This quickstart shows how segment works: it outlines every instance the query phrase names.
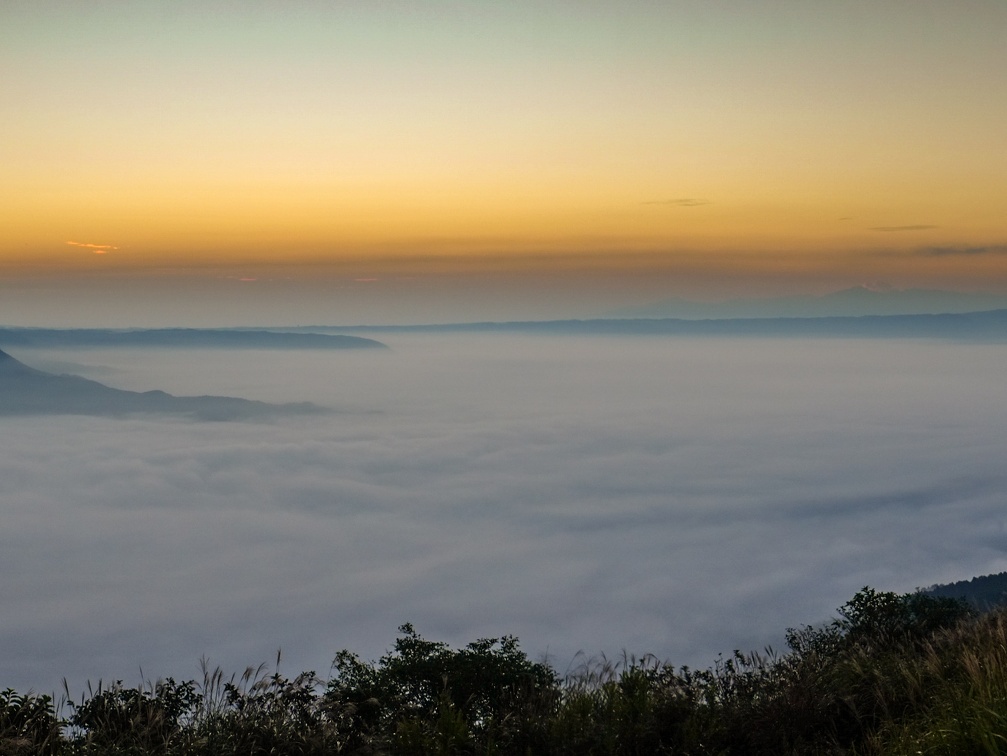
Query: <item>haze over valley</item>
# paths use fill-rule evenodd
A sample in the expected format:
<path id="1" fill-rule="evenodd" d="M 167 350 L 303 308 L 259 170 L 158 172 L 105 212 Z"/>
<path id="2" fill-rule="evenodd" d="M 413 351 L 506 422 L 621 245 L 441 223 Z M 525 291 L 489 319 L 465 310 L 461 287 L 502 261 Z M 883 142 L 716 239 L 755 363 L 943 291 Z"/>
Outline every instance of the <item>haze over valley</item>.
<path id="1" fill-rule="evenodd" d="M 194 676 L 200 655 L 233 670 L 270 659 L 282 647 L 285 670 L 326 669 L 340 647 L 376 659 L 405 620 L 427 635 L 452 642 L 515 633 L 532 656 L 547 654 L 562 667 L 577 653 L 651 652 L 679 664 L 706 665 L 720 652 L 779 644 L 782 627 L 828 616 L 865 583 L 898 591 L 1005 569 L 1003 373 L 1007 359 L 1000 345 L 931 340 L 618 337 L 572 335 L 389 333 L 385 350 L 34 348 L 17 352 L 27 364 L 58 364 L 122 390 L 232 396 L 269 403 L 310 402 L 337 412 L 278 416 L 265 423 L 200 422 L 167 415 L 113 419 L 59 415 L 5 418 L 0 447 L 0 491 L 5 509 L 1 554 L 5 685 L 53 691 L 61 682 L 159 675 Z"/>

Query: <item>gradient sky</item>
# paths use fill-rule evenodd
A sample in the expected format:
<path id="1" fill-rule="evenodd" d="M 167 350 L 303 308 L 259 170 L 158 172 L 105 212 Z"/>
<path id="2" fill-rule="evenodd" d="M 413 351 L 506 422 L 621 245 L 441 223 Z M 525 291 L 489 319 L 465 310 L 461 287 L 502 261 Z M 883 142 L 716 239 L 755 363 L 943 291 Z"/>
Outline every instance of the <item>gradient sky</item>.
<path id="1" fill-rule="evenodd" d="M 0 5 L 0 321 L 11 324 L 332 323 L 580 315 L 669 296 L 706 299 L 831 291 L 868 280 L 900 286 L 1007 292 L 1007 5 L 1002 0 L 756 1 L 499 2 L 9 2 Z"/>

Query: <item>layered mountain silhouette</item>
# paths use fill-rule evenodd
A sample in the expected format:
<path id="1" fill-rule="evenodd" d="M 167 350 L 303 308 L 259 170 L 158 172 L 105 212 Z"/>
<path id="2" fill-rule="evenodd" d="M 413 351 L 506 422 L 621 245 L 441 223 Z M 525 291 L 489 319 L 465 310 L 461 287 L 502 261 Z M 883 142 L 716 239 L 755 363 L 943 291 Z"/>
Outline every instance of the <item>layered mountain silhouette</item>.
<path id="1" fill-rule="evenodd" d="M 253 329 L 190 329 L 178 328 L 156 329 L 66 329 L 26 328 L 0 328 L 0 343 L 22 347 L 144 347 L 280 349 L 387 349 L 386 345 L 372 339 L 356 336 Z"/>
<path id="2" fill-rule="evenodd" d="M 963 599 L 978 611 L 988 611 L 994 608 L 1007 605 L 1007 571 L 994 574 L 974 577 L 969 580 L 963 580 L 948 584 L 936 584 L 922 591 L 931 596 L 959 599 Z"/>
<path id="3" fill-rule="evenodd" d="M 599 335 L 656 335 L 702 337 L 724 336 L 731 337 L 870 338 L 920 338 L 1002 343 L 1007 341 L 1007 309 L 964 313 L 868 316 L 687 319 L 683 318 L 617 318 L 577 320 L 495 322 L 396 326 L 352 326 L 353 330 L 380 332 L 490 333 L 499 332 Z"/>
<path id="4" fill-rule="evenodd" d="M 1007 308 L 1007 297 L 1001 295 L 917 289 L 899 289 L 885 285 L 862 285 L 819 296 L 802 296 L 762 299 L 738 299 L 721 302 L 701 302 L 672 298 L 637 307 L 624 308 L 607 314 L 607 317 L 625 318 L 733 319 L 744 318 L 819 317 L 841 317 L 964 313 Z"/>
<path id="5" fill-rule="evenodd" d="M 324 408 L 309 403 L 274 404 L 231 397 L 211 396 L 177 397 L 161 391 L 137 392 L 117 389 L 78 376 L 53 374 L 29 367 L 5 352 L 0 351 L 0 415 L 65 414 L 108 416 L 122 416 L 137 413 L 162 413 L 188 416 L 202 420 L 231 420 L 264 419 L 284 414 L 301 414 L 325 412 Z"/>

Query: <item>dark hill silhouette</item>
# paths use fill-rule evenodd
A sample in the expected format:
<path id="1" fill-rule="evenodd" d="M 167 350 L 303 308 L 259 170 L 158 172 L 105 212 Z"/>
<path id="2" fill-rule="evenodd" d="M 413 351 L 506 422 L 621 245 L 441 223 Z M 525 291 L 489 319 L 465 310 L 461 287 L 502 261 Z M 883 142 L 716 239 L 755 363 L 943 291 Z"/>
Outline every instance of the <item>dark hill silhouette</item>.
<path id="1" fill-rule="evenodd" d="M 698 302 L 675 298 L 666 299 L 640 306 L 624 308 L 608 313 L 607 317 L 638 318 L 730 319 L 734 318 L 831 317 L 935 314 L 963 313 L 1007 308 L 1007 299 L 1004 295 L 917 289 L 899 289 L 882 285 L 878 287 L 862 285 L 819 296 L 801 296 L 754 299 L 737 299 L 720 302 Z"/>
<path id="2" fill-rule="evenodd" d="M 281 414 L 326 412 L 324 408 L 308 403 L 278 405 L 232 397 L 211 396 L 177 397 L 161 391 L 137 392 L 117 389 L 78 376 L 53 374 L 29 367 L 5 352 L 0 351 L 0 415 L 69 414 L 107 416 L 121 416 L 136 413 L 161 413 L 186 415 L 203 420 L 228 420 L 263 419 Z"/>
<path id="3" fill-rule="evenodd" d="M 689 320 L 683 319 L 613 319 L 497 322 L 393 326 L 352 326 L 342 329 L 360 332 L 424 332 L 461 333 L 508 332 L 554 334 L 609 335 L 658 335 L 706 337 L 893 338 L 926 338 L 1000 343 L 1007 340 L 1007 309 L 990 311 L 929 315 L 895 315 L 850 317 L 778 318 L 744 318 Z"/>
<path id="4" fill-rule="evenodd" d="M 974 577 L 969 580 L 963 580 L 948 584 L 937 584 L 922 591 L 931 596 L 963 599 L 976 609 L 982 611 L 988 611 L 994 608 L 1007 605 L 1007 571 L 994 574 Z"/>
<path id="5" fill-rule="evenodd" d="M 292 349 L 387 349 L 386 345 L 369 338 L 336 334 L 307 333 L 253 329 L 193 329 L 179 328 L 157 329 L 57 329 L 35 328 L 0 328 L 0 343 L 10 346 L 31 347 L 142 347 Z"/>

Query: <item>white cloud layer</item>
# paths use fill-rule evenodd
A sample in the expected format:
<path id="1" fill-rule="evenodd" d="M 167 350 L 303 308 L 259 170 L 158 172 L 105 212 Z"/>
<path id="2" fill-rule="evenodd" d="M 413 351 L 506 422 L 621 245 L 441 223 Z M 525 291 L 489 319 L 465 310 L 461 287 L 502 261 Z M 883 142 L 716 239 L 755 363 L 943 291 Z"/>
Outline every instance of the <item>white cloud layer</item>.
<path id="1" fill-rule="evenodd" d="M 901 341 L 539 337 L 407 334 L 388 337 L 389 352 L 113 351 L 9 351 L 31 366 L 75 362 L 82 374 L 127 390 L 158 388 L 176 394 L 227 394 L 274 402 L 311 401 L 340 410 L 330 416 L 285 418 L 268 423 L 203 423 L 170 418 L 0 417 L 0 645 L 4 650 L 0 687 L 54 691 L 64 676 L 77 691 L 86 679 L 195 678 L 201 654 L 232 672 L 284 654 L 281 672 L 326 671 L 335 651 L 345 647 L 374 659 L 392 643 L 397 625 L 409 620 L 427 637 L 458 643 L 511 632 L 534 657 L 548 652 L 561 670 L 575 652 L 652 652 L 677 664 L 708 665 L 717 653 L 780 643 L 784 627 L 823 619 L 864 584 L 897 591 L 1007 568 L 1007 453 L 1004 346 Z"/>

